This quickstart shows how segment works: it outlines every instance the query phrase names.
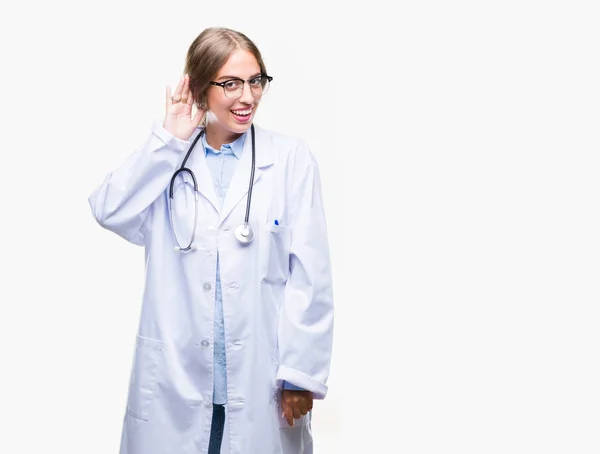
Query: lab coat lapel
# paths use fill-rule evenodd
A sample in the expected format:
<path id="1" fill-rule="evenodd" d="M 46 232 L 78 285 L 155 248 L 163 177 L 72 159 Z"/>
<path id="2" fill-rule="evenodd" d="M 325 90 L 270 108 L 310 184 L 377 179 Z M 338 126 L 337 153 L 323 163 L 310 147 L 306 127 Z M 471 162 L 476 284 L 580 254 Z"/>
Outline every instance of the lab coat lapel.
<path id="1" fill-rule="evenodd" d="M 187 166 L 192 168 L 195 173 L 199 192 L 204 197 L 212 204 L 216 211 L 218 211 L 218 200 L 213 183 L 213 178 L 206 162 L 205 152 L 201 137 L 194 147 L 190 161 Z"/>
<path id="2" fill-rule="evenodd" d="M 220 216 L 220 224 L 224 221 L 236 206 L 243 201 L 245 214 L 246 196 L 248 192 L 252 165 L 252 132 L 249 130 L 246 136 L 240 161 L 236 168 L 229 188 L 225 197 Z M 254 181 L 253 184 L 257 183 L 263 173 L 263 169 L 273 163 L 273 152 L 272 148 L 266 139 L 265 133 L 255 126 L 255 145 L 256 151 Z"/>

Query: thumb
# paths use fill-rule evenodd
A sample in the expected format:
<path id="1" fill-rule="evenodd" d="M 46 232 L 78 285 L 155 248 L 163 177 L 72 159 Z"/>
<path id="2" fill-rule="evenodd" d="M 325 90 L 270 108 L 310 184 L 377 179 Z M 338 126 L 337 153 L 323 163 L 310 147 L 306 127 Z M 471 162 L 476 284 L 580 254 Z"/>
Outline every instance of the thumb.
<path id="1" fill-rule="evenodd" d="M 294 421 L 293 410 L 291 406 L 284 403 L 283 408 L 282 417 L 285 418 L 289 426 L 292 427 L 294 426 Z"/>
<path id="2" fill-rule="evenodd" d="M 281 400 L 282 418 L 285 418 L 287 421 L 289 426 L 293 428 L 294 422 L 293 415 L 293 411 L 290 405 L 287 404 L 282 391 Z"/>
<path id="3" fill-rule="evenodd" d="M 196 127 L 198 126 L 201 120 L 204 115 L 205 111 L 199 108 L 193 117 L 192 120 L 193 125 Z"/>

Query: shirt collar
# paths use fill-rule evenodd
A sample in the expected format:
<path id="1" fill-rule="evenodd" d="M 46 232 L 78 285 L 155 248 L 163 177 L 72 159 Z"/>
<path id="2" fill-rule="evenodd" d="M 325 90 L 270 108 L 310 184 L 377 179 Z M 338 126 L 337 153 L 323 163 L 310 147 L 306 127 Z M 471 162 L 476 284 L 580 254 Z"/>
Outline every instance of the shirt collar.
<path id="1" fill-rule="evenodd" d="M 216 150 L 209 145 L 206 139 L 206 133 L 201 138 L 204 149 L 206 155 L 209 151 L 213 153 L 218 154 L 226 149 L 231 150 L 237 159 L 239 160 L 241 157 L 245 140 L 248 133 L 244 133 L 238 138 L 234 141 L 230 143 L 222 145 L 221 150 Z"/>

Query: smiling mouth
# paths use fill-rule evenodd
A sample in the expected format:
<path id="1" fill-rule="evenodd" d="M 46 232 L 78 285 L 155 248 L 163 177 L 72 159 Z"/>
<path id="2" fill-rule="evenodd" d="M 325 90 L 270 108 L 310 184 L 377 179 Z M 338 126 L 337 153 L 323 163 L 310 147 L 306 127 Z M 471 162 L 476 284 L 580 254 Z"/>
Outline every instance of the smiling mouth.
<path id="1" fill-rule="evenodd" d="M 243 110 L 231 110 L 231 111 L 234 115 L 241 116 L 247 116 L 251 114 L 252 113 L 252 109 L 245 109 Z"/>

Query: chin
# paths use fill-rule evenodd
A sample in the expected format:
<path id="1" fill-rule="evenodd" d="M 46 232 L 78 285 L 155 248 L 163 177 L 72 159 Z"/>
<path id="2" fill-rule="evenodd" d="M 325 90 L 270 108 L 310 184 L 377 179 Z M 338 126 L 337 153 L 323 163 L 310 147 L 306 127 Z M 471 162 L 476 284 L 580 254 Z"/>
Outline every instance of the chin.
<path id="1" fill-rule="evenodd" d="M 234 121 L 234 122 L 230 123 L 230 127 L 229 129 L 233 132 L 237 133 L 242 134 L 246 132 L 250 129 L 250 127 L 254 120 L 254 118 L 251 118 L 247 123 L 241 124 Z"/>

